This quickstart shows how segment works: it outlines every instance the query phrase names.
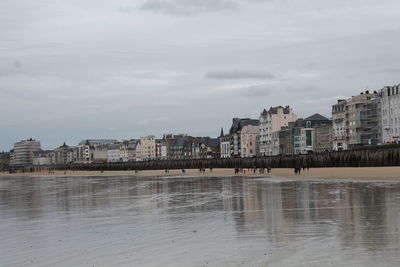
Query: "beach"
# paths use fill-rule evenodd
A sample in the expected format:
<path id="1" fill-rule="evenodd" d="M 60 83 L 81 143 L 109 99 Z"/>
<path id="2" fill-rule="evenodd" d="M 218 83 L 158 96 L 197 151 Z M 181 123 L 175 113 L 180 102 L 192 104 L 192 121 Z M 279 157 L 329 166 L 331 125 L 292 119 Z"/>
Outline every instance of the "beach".
<path id="1" fill-rule="evenodd" d="M 25 176 L 48 175 L 58 176 L 62 175 L 73 176 L 111 176 L 122 175 L 143 177 L 150 176 L 213 176 L 218 177 L 241 176 L 249 177 L 272 176 L 297 179 L 348 179 L 371 180 L 400 180 L 400 167 L 361 167 L 359 168 L 350 167 L 346 168 L 311 168 L 308 170 L 302 170 L 300 175 L 294 173 L 294 169 L 280 168 L 272 169 L 271 173 L 259 173 L 258 169 L 254 174 L 253 169 L 244 169 L 244 173 L 234 175 L 234 169 L 220 168 L 211 170 L 206 168 L 205 172 L 201 172 L 197 169 L 186 169 L 184 174 L 181 170 L 169 170 L 169 174 L 162 170 L 145 170 L 136 172 L 134 171 L 71 171 L 55 171 L 51 173 L 46 172 L 18 173 L 11 174 L 2 172 L 0 176 Z"/>

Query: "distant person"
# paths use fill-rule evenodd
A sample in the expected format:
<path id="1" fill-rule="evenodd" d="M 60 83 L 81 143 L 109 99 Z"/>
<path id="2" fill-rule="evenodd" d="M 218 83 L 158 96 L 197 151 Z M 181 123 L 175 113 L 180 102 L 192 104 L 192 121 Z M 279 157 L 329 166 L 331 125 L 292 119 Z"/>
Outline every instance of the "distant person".
<path id="1" fill-rule="evenodd" d="M 272 168 L 269 166 L 267 166 L 267 172 L 270 173 L 271 173 Z"/>
<path id="2" fill-rule="evenodd" d="M 182 169 L 182 173 L 185 173 L 185 169 Z"/>

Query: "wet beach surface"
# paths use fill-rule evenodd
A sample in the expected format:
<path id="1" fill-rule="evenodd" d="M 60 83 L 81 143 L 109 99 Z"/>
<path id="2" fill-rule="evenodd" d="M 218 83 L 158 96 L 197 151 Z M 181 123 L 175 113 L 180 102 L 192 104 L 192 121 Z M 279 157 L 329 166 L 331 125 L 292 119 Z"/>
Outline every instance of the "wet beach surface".
<path id="1" fill-rule="evenodd" d="M 3 177 L 0 181 L 0 266 L 400 266 L 400 182 L 346 181 L 342 180 L 316 181 L 304 181 L 275 178 L 207 177 L 141 177 L 127 176 L 93 177 Z"/>

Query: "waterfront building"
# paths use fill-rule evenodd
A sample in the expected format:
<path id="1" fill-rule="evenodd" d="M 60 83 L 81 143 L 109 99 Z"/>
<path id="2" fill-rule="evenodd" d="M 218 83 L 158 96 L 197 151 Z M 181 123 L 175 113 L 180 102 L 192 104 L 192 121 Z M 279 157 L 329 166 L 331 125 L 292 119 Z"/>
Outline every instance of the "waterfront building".
<path id="1" fill-rule="evenodd" d="M 314 149 L 316 145 L 315 142 L 316 137 L 315 136 L 315 127 L 319 127 L 321 126 L 328 125 L 327 128 L 331 127 L 331 120 L 317 113 L 306 118 L 300 122 L 299 126 L 301 127 L 300 134 L 300 153 L 302 154 L 306 154 L 310 153 L 315 152 Z"/>
<path id="2" fill-rule="evenodd" d="M 247 118 L 239 119 L 241 118 L 233 118 L 233 122 L 229 133 L 231 139 L 230 140 L 230 153 L 231 153 L 230 157 L 241 157 L 242 155 L 242 150 L 241 152 L 242 147 L 241 142 L 241 132 L 243 128 L 244 127 L 248 125 L 259 127 L 259 120 L 258 120 Z M 258 145 L 258 141 L 256 145 L 257 147 Z M 257 152 L 258 148 L 256 148 Z"/>
<path id="3" fill-rule="evenodd" d="M 347 101 L 343 99 L 339 99 L 336 104 L 332 105 L 332 133 L 333 141 L 332 139 L 333 146 L 333 150 L 336 151 L 347 150 L 348 148 L 349 136 L 348 138 L 346 107 Z"/>
<path id="4" fill-rule="evenodd" d="M 107 161 L 106 150 L 108 144 L 115 144 L 119 141 L 115 139 L 87 139 L 82 141 L 75 147 L 74 152 L 74 162 L 79 163 L 91 163 L 95 161 L 95 153 L 96 155 L 96 162 L 103 162 Z"/>
<path id="5" fill-rule="evenodd" d="M 107 162 L 108 154 L 108 144 L 102 144 L 94 147 L 93 156 L 93 162 L 98 163 L 103 163 Z"/>
<path id="6" fill-rule="evenodd" d="M 230 158 L 231 156 L 231 144 L 230 142 L 232 138 L 230 134 L 226 134 L 228 135 L 224 135 L 220 136 L 220 157 L 223 158 Z"/>
<path id="7" fill-rule="evenodd" d="M 94 145 L 91 145 L 88 139 L 84 141 L 82 141 L 77 145 L 76 150 L 76 162 L 79 163 L 92 163 L 94 159 L 94 153 L 95 149 Z"/>
<path id="8" fill-rule="evenodd" d="M 271 107 L 268 111 L 264 109 L 259 118 L 260 125 L 259 126 L 259 154 L 262 156 L 269 156 L 278 155 L 280 150 L 279 145 L 279 132 L 282 127 L 287 127 L 290 122 L 296 121 L 297 117 L 289 106 L 282 107 L 281 105 L 276 107 Z"/>
<path id="9" fill-rule="evenodd" d="M 295 132 L 294 134 L 295 129 L 293 126 L 294 122 L 290 122 L 288 126 L 282 128 L 279 132 L 279 146 L 280 152 L 278 153 L 284 156 L 289 155 L 293 155 L 294 153 L 294 140 Z"/>
<path id="10" fill-rule="evenodd" d="M 332 143 L 332 123 L 328 123 L 324 125 L 315 126 L 314 129 L 314 135 L 315 139 L 314 143 L 314 147 L 313 151 L 316 153 L 330 152 L 333 148 Z"/>
<path id="11" fill-rule="evenodd" d="M 136 142 L 135 149 L 135 160 L 138 161 L 142 161 L 143 157 L 142 159 L 142 151 L 141 140 L 139 140 Z"/>
<path id="12" fill-rule="evenodd" d="M 126 140 L 121 142 L 120 145 L 119 150 L 120 148 L 120 161 L 122 162 L 135 161 L 136 155 L 136 144 L 138 140 L 134 139 L 130 139 L 132 140 Z"/>
<path id="13" fill-rule="evenodd" d="M 350 148 L 357 147 L 365 145 L 375 144 L 376 142 L 371 135 L 372 135 L 373 130 L 371 127 L 370 122 L 371 118 L 367 117 L 372 100 L 375 95 L 370 93 L 367 91 L 356 96 L 352 96 L 347 102 L 346 109 L 347 113 L 348 133 L 349 141 L 348 143 Z M 372 118 L 373 122 L 377 118 Z"/>
<path id="14" fill-rule="evenodd" d="M 141 156 L 142 160 L 151 160 L 156 158 L 156 151 L 155 136 L 153 135 L 148 135 L 150 136 L 141 137 Z"/>
<path id="15" fill-rule="evenodd" d="M 52 159 L 52 163 L 55 164 L 65 164 L 73 162 L 73 160 L 72 159 L 68 157 L 69 153 L 71 150 L 71 148 L 64 142 L 61 146 L 55 149 L 54 150 Z"/>
<path id="16" fill-rule="evenodd" d="M 259 130 L 259 126 L 257 125 L 253 125 L 249 124 L 244 126 L 243 127 L 240 132 L 241 155 L 239 155 L 243 158 L 249 157 L 253 157 L 257 156 L 258 152 L 258 146 Z"/>
<path id="17" fill-rule="evenodd" d="M 338 100 L 338 103 L 332 106 L 333 130 L 333 150 L 344 150 L 366 145 L 376 145 L 382 143 L 381 118 L 381 104 L 382 100 L 377 92 L 370 93 L 369 90 L 356 96 L 353 96 L 346 100 Z"/>
<path id="18" fill-rule="evenodd" d="M 119 148 L 119 157 L 121 162 L 128 162 L 129 160 L 129 142 L 131 141 L 125 140 L 121 142 Z"/>
<path id="19" fill-rule="evenodd" d="M 167 159 L 167 148 L 165 142 L 161 139 L 156 139 L 155 143 L 156 149 L 156 158 L 159 159 Z"/>
<path id="20" fill-rule="evenodd" d="M 0 171 L 6 170 L 9 167 L 10 163 L 10 153 L 8 152 L 0 152 Z"/>
<path id="21" fill-rule="evenodd" d="M 196 158 L 219 158 L 220 156 L 220 142 L 219 138 L 201 137 L 194 137 L 191 141 L 192 150 L 191 153 L 191 158 L 195 159 Z"/>
<path id="22" fill-rule="evenodd" d="M 399 85 L 387 86 L 380 90 L 379 92 L 381 108 L 381 125 L 382 143 L 400 143 L 400 83 Z"/>
<path id="23" fill-rule="evenodd" d="M 40 149 L 40 150 L 33 152 L 33 156 L 32 165 L 36 166 L 43 165 L 50 165 L 52 162 L 52 151 L 44 151 Z"/>
<path id="24" fill-rule="evenodd" d="M 120 144 L 116 143 L 118 144 L 108 144 L 107 147 L 107 161 L 108 163 L 121 162 L 120 153 Z"/>
<path id="25" fill-rule="evenodd" d="M 186 159 L 191 158 L 192 154 L 192 148 L 190 140 L 191 139 L 193 138 L 185 136 L 183 137 L 176 138 L 171 148 L 170 153 L 170 158 L 173 159 Z"/>
<path id="26" fill-rule="evenodd" d="M 10 165 L 32 165 L 33 163 L 34 152 L 39 151 L 41 146 L 40 142 L 31 138 L 27 140 L 23 140 L 14 144 L 14 148 L 13 149 L 10 153 L 11 153 L 11 160 Z"/>
<path id="27" fill-rule="evenodd" d="M 304 119 L 298 119 L 294 122 L 290 122 L 287 127 L 283 127 L 279 133 L 279 153 L 283 155 L 306 154 L 315 152 L 315 146 L 316 138 L 315 127 L 325 127 L 324 129 L 330 128 L 331 122 L 329 119 L 317 113 Z M 318 130 L 318 134 L 320 134 L 320 130 Z M 323 145 L 328 145 L 324 143 Z"/>
<path id="28" fill-rule="evenodd" d="M 186 134 L 180 133 L 182 134 L 177 134 L 167 133 L 169 134 L 164 134 L 162 139 L 165 146 L 166 157 L 170 159 L 171 158 L 173 158 L 173 154 L 172 149 L 175 143 L 178 138 L 186 137 L 188 135 Z"/>

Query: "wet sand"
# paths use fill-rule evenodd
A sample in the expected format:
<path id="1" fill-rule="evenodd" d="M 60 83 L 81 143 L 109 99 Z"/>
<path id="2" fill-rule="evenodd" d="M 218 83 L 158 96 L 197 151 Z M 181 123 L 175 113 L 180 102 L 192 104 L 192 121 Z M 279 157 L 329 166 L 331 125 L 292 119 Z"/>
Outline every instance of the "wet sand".
<path id="1" fill-rule="evenodd" d="M 379 266 L 400 266 L 400 182 L 333 180 L 288 179 L 272 177 L 209 177 L 197 175 L 191 176 L 150 176 L 140 179 L 117 172 L 117 176 L 98 175 L 80 176 L 52 176 L 46 175 L 1 177 L 0 182 L 0 266 L 214 266 L 264 266 L 295 267 L 352 266 L 374 267 Z M 272 170 L 277 173 L 281 170 Z"/>
<path id="2" fill-rule="evenodd" d="M 400 167 L 362 167 L 360 168 L 312 168 L 308 171 L 304 171 L 302 170 L 300 175 L 295 174 L 293 169 L 273 169 L 270 175 L 266 173 L 260 174 L 258 171 L 254 174 L 252 170 L 245 169 L 245 173 L 242 173 L 236 176 L 255 177 L 266 176 L 274 176 L 295 179 L 347 179 L 370 180 L 400 180 Z M 213 169 L 213 171 L 206 169 L 206 173 L 201 173 L 196 169 L 186 169 L 184 175 L 181 170 L 171 170 L 167 175 L 164 170 L 156 170 L 140 171 L 136 173 L 133 171 L 106 171 L 102 172 L 98 171 L 67 171 L 66 176 L 116 176 L 123 175 L 144 177 L 149 176 L 205 176 L 226 177 L 235 176 L 234 170 L 232 169 Z M 16 174 L 0 173 L 0 176 L 31 176 L 44 175 L 57 176 L 64 175 L 64 171 L 56 171 L 53 173 L 43 172 Z"/>

